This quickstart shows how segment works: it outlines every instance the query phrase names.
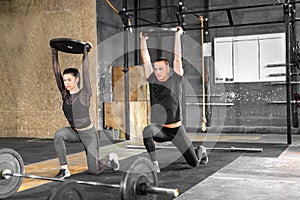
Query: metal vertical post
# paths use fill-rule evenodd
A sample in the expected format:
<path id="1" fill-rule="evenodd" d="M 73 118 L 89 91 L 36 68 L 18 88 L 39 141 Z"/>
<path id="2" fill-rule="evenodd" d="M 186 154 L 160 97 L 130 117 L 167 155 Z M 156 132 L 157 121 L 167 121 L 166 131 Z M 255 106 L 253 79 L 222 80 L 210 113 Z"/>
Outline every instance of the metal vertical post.
<path id="1" fill-rule="evenodd" d="M 286 0 L 285 2 L 284 9 L 285 29 L 286 35 L 286 95 L 287 105 L 286 109 L 287 115 L 287 144 L 291 144 L 292 143 L 291 134 L 291 92 L 290 84 L 291 80 L 290 81 L 291 69 L 290 71 L 291 63 L 291 16 L 291 9 L 292 7 L 290 3 L 290 0 Z"/>
<path id="2" fill-rule="evenodd" d="M 123 70 L 124 74 L 124 78 L 125 96 L 125 132 L 126 130 L 125 136 L 126 140 L 130 140 L 130 117 L 129 119 L 130 114 L 129 95 L 129 79 L 128 70 L 129 72 L 128 63 L 128 23 L 124 23 L 124 39 L 123 37 L 124 43 L 124 68 Z M 127 0 L 123 0 L 123 12 L 126 12 L 127 8 Z"/>
<path id="3" fill-rule="evenodd" d="M 183 82 L 182 87 L 182 122 L 186 127 L 186 118 L 187 114 L 186 109 L 186 93 L 185 82 Z M 184 20 L 182 12 L 183 12 L 183 0 L 179 0 L 179 6 L 177 15 L 178 15 L 179 26 L 181 26 L 184 30 L 183 24 L 184 26 Z M 182 59 L 181 57 L 183 68 L 185 67 L 184 62 L 184 54 L 183 41 L 183 37 L 181 40 L 181 47 Z"/>
<path id="4" fill-rule="evenodd" d="M 135 40 L 135 46 L 134 63 L 135 65 L 139 65 L 140 56 L 139 51 L 139 33 L 140 33 L 138 29 L 139 27 L 139 20 L 138 20 L 140 17 L 140 13 L 137 9 L 141 8 L 140 7 L 140 0 L 134 0 L 134 7 L 135 9 L 134 14 L 136 17 L 134 19 L 135 35 L 136 35 Z"/>
<path id="5" fill-rule="evenodd" d="M 210 95 L 211 97 L 210 84 L 209 82 L 210 78 L 210 70 L 208 66 L 210 66 L 209 59 L 208 59 L 204 57 L 204 59 L 205 60 L 201 61 L 205 63 L 205 73 L 206 71 L 208 78 L 207 76 L 207 80 L 204 73 L 203 77 L 205 80 L 205 102 L 210 102 L 211 100 Z M 207 28 L 208 27 L 208 23 L 209 13 L 205 13 L 204 16 L 204 43 L 206 43 L 210 42 L 210 37 L 209 32 Z M 212 112 L 211 110 L 211 106 L 210 106 L 206 104 L 205 109 L 205 117 L 207 120 L 206 126 L 211 126 L 211 116 Z M 204 3 L 204 8 L 208 10 L 209 8 L 209 0 L 205 0 Z"/>
<path id="6" fill-rule="evenodd" d="M 159 27 L 160 27 L 162 22 L 161 23 L 162 18 L 161 20 L 162 16 L 161 18 L 162 12 L 161 14 L 161 9 L 162 3 L 161 5 L 161 0 L 158 0 L 156 1 L 157 5 L 157 11 L 156 20 Z M 157 38 L 157 57 L 162 57 L 162 38 Z"/>
<path id="7" fill-rule="evenodd" d="M 291 46 L 291 69 L 291 74 L 292 74 L 291 78 L 291 82 L 297 81 L 297 75 L 294 75 L 297 73 L 297 69 L 296 66 L 292 63 L 295 63 L 295 59 L 293 55 L 295 53 L 293 52 L 296 47 L 297 43 L 296 42 L 295 25 L 295 8 L 296 10 L 295 0 L 291 0 L 291 8 L 290 6 L 291 14 L 290 20 L 291 26 L 290 40 Z M 299 127 L 298 112 L 298 108 L 297 104 L 291 104 L 292 114 L 292 127 L 297 128 Z M 297 84 L 292 84 L 291 87 L 291 94 L 293 94 L 290 99 L 294 99 L 294 94 L 298 93 L 297 92 Z"/>

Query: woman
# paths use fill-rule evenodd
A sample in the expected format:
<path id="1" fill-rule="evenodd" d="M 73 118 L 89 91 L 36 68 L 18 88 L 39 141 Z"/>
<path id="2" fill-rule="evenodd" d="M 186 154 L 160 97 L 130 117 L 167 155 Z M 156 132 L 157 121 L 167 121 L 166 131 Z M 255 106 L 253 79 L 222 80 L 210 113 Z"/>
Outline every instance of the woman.
<path id="1" fill-rule="evenodd" d="M 75 68 L 68 68 L 64 70 L 63 74 L 61 74 L 60 66 L 58 60 L 58 50 L 52 47 L 52 63 L 57 85 L 62 97 L 63 104 L 62 107 L 64 114 L 71 126 L 62 128 L 55 133 L 54 140 L 54 145 L 61 167 L 60 172 L 54 177 L 62 179 L 72 176 L 68 168 L 66 156 L 66 149 L 65 142 L 70 143 L 82 143 L 85 149 L 87 159 L 88 171 L 93 174 L 99 174 L 110 162 L 110 167 L 114 170 L 119 170 L 119 165 L 117 153 L 111 153 L 100 160 L 99 153 L 99 137 L 97 132 L 91 121 L 89 114 L 90 99 L 92 94 L 89 75 L 89 71 L 88 50 L 92 48 L 92 44 L 87 43 L 84 48 L 82 64 L 82 81 L 83 85 L 80 89 L 80 76 L 78 70 Z"/>

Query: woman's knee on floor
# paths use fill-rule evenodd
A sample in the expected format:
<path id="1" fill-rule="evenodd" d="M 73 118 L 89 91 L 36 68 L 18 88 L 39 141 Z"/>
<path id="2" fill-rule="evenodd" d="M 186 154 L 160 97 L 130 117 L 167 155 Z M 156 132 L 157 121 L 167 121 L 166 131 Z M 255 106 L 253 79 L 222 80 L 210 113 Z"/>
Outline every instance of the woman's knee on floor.
<path id="1" fill-rule="evenodd" d="M 93 167 L 89 167 L 88 169 L 88 173 L 93 175 L 97 175 L 100 174 L 100 170 L 97 168 Z"/>

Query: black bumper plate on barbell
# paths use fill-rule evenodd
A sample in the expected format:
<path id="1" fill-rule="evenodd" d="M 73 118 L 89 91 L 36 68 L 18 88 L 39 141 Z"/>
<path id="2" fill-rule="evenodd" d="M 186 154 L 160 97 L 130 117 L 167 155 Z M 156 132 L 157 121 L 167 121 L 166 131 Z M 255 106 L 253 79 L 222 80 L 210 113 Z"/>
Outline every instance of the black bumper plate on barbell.
<path id="1" fill-rule="evenodd" d="M 0 170 L 1 174 L 0 179 L 0 199 L 5 198 L 7 198 L 16 193 L 17 191 L 20 187 L 22 183 L 22 178 L 20 177 L 8 177 L 6 180 L 2 175 L 3 170 L 9 170 L 13 173 L 24 173 L 24 164 L 22 158 L 17 152 L 12 149 L 7 148 L 4 148 L 0 149 Z"/>
<path id="2" fill-rule="evenodd" d="M 158 181 L 157 172 L 154 170 L 153 163 L 149 160 L 145 158 L 141 157 L 139 157 L 131 163 L 130 162 L 129 167 L 127 171 L 123 173 L 120 185 L 121 185 L 120 190 L 121 199 L 123 200 L 127 200 L 148 199 L 155 200 L 157 199 L 157 195 L 153 194 L 148 194 L 146 195 L 141 193 L 138 189 L 140 184 L 145 184 L 149 186 L 157 187 L 158 183 Z"/>
<path id="3" fill-rule="evenodd" d="M 79 184 L 74 181 L 70 180 L 65 182 L 61 185 L 52 191 L 51 195 L 48 200 L 86 200 L 86 194 L 84 189 L 82 185 Z"/>
<path id="4" fill-rule="evenodd" d="M 67 53 L 76 54 L 81 54 L 84 52 L 84 48 L 86 44 L 87 43 L 77 40 L 76 40 L 69 38 L 55 38 L 50 40 L 50 45 L 51 47 L 56 49 L 59 51 Z"/>

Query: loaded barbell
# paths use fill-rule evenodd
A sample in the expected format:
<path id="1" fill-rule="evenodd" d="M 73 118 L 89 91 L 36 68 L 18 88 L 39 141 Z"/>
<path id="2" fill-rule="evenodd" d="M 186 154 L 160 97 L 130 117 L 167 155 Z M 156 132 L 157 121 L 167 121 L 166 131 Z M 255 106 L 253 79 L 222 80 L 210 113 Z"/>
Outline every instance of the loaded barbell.
<path id="1" fill-rule="evenodd" d="M 178 189 L 162 188 L 158 186 L 158 180 L 157 173 L 154 169 L 153 165 L 150 160 L 142 157 L 137 158 L 130 164 L 128 169 L 122 173 L 121 184 L 110 184 L 106 183 L 89 181 L 71 180 L 72 183 L 67 183 L 66 179 L 60 179 L 48 177 L 25 174 L 24 165 L 22 158 L 14 149 L 4 148 L 0 150 L 0 170 L 1 174 L 0 179 L 0 198 L 6 198 L 16 193 L 22 183 L 22 178 L 27 178 L 45 180 L 51 181 L 64 182 L 70 192 L 75 190 L 79 199 L 83 199 L 84 195 L 81 190 L 74 186 L 79 184 L 115 188 L 120 188 L 120 196 L 122 200 L 132 199 L 136 199 L 140 196 L 146 196 L 150 199 L 157 199 L 157 195 L 170 195 L 175 197 L 179 195 Z M 60 186 L 60 190 L 54 191 L 49 200 L 57 199 L 58 194 L 62 191 Z M 63 199 L 68 200 L 65 196 Z"/>

